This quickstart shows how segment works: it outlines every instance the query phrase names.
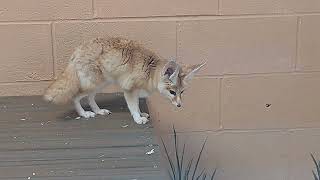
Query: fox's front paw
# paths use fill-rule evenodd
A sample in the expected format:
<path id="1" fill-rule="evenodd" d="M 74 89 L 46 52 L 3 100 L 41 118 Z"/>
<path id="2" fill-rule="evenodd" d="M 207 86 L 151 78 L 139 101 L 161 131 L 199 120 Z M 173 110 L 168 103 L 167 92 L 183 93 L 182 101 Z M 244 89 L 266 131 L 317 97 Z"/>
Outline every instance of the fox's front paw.
<path id="1" fill-rule="evenodd" d="M 147 113 L 141 113 L 140 115 L 143 117 L 148 118 L 151 116 Z"/>
<path id="2" fill-rule="evenodd" d="M 103 115 L 107 115 L 111 114 L 111 111 L 110 111 L 106 109 L 101 109 L 97 111 L 96 114 Z"/>
<path id="3" fill-rule="evenodd" d="M 88 118 L 95 117 L 95 113 L 90 111 L 84 111 L 84 112 L 79 115 L 83 117 L 85 118 Z"/>
<path id="4" fill-rule="evenodd" d="M 135 120 L 134 121 L 138 124 L 146 124 L 149 120 L 145 117 L 137 117 L 133 119 Z"/>

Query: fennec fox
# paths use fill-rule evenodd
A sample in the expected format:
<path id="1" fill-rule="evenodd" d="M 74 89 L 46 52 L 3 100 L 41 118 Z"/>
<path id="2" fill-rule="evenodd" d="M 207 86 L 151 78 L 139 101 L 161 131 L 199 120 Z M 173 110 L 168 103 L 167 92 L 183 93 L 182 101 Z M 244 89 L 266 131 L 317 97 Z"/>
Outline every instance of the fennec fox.
<path id="1" fill-rule="evenodd" d="M 134 41 L 118 37 L 113 38 L 98 38 L 85 42 L 75 50 L 70 59 L 69 63 L 63 73 L 49 86 L 44 95 L 44 99 L 55 104 L 62 104 L 72 100 L 79 115 L 86 118 L 94 117 L 96 114 L 105 115 L 112 113 L 108 110 L 99 108 L 95 101 L 95 95 L 106 86 L 113 83 L 118 84 L 123 91 L 129 109 L 134 121 L 138 124 L 144 124 L 148 121 L 149 115 L 140 111 L 139 106 L 139 97 L 146 97 L 155 91 L 159 91 L 161 95 L 168 99 L 177 107 L 181 107 L 181 95 L 195 74 L 206 63 L 188 66 L 182 66 L 173 61 L 166 60 L 158 56 L 153 52 L 143 47 Z M 93 112 L 84 110 L 79 101 L 86 96 Z"/>

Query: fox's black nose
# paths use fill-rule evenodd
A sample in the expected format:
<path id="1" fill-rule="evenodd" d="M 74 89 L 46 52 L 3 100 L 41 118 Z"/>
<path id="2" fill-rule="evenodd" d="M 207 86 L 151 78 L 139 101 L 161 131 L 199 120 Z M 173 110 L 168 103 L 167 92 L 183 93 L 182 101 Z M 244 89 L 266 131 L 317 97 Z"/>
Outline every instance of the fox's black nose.
<path id="1" fill-rule="evenodd" d="M 177 104 L 177 107 L 181 107 L 181 104 Z"/>

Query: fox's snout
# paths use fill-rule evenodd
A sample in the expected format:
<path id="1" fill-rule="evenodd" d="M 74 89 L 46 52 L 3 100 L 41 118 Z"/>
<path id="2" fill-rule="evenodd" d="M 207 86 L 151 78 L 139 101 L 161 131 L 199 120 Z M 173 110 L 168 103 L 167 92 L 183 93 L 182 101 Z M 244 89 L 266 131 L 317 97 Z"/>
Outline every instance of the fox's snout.
<path id="1" fill-rule="evenodd" d="M 181 102 L 173 101 L 171 101 L 172 104 L 177 107 L 180 108 L 182 107 Z"/>

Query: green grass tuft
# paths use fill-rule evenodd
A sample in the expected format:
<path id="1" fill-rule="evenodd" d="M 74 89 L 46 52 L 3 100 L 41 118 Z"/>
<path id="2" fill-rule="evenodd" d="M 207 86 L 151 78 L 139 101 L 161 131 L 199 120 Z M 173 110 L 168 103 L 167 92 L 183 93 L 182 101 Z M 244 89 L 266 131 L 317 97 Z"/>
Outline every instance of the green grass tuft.
<path id="1" fill-rule="evenodd" d="M 165 153 L 167 159 L 170 166 L 170 169 L 168 169 L 168 173 L 171 179 L 174 180 L 206 180 L 206 179 L 210 180 L 214 180 L 214 179 L 216 172 L 216 168 L 215 170 L 214 168 L 212 173 L 208 173 L 206 169 L 202 169 L 201 171 L 198 171 L 198 168 L 201 157 L 205 146 L 207 141 L 207 138 L 206 138 L 196 159 L 196 161 L 194 161 L 194 157 L 193 157 L 189 160 L 187 164 L 183 163 L 185 162 L 185 149 L 186 145 L 184 142 L 181 155 L 179 155 L 179 150 L 177 134 L 174 126 L 173 125 L 174 141 L 174 149 L 175 151 L 174 158 L 170 157 L 169 152 L 168 154 L 168 149 L 163 140 L 161 136 L 161 139 L 162 143 Z"/>

